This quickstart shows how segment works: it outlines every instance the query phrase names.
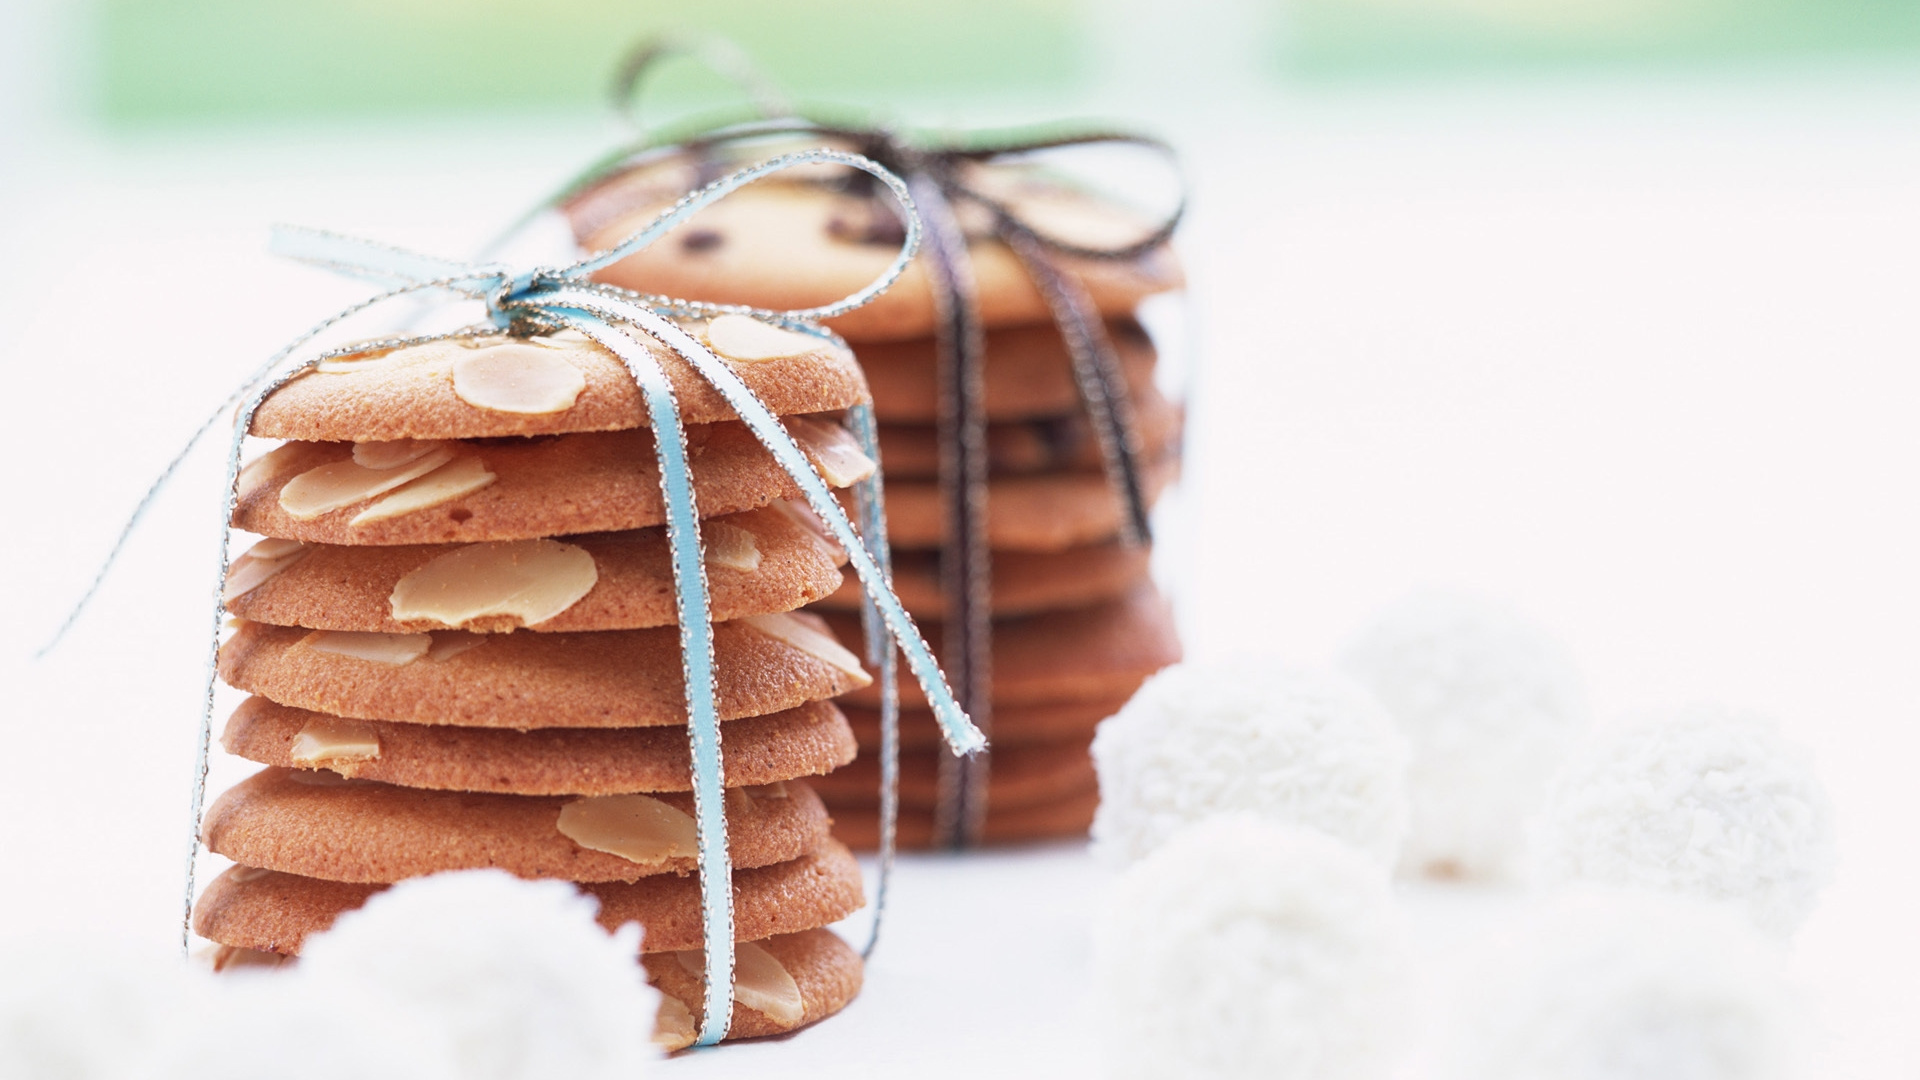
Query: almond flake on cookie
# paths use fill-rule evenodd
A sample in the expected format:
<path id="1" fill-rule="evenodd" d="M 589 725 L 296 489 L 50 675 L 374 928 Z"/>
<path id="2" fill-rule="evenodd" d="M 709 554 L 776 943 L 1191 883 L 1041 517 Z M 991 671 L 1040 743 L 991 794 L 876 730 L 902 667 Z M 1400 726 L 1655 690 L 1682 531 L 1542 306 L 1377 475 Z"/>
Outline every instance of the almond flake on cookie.
<path id="1" fill-rule="evenodd" d="M 297 520 L 311 520 L 331 511 L 356 504 L 404 485 L 433 471 L 453 460 L 452 451 L 442 448 L 399 466 L 386 469 L 369 468 L 352 460 L 337 461 L 308 470 L 290 480 L 280 491 L 279 504 L 284 511 Z"/>
<path id="2" fill-rule="evenodd" d="M 593 557 L 582 547 L 547 539 L 470 544 L 437 557 L 402 577 L 394 586 L 389 601 L 392 618 L 401 623 L 431 622 L 454 628 L 487 616 L 511 615 L 527 626 L 538 625 L 569 609 L 593 589 L 599 577 Z"/>
<path id="3" fill-rule="evenodd" d="M 571 409 L 588 382 L 580 369 L 556 351 L 515 341 L 481 348 L 455 362 L 451 371 L 455 395 L 470 405 L 495 412 L 537 415 L 558 413 Z"/>
<path id="4" fill-rule="evenodd" d="M 478 457 L 462 457 L 405 485 L 354 517 L 349 524 L 357 525 L 390 519 L 433 507 L 482 489 L 492 484 L 497 478 Z"/>
<path id="5" fill-rule="evenodd" d="M 796 982 L 781 962 L 763 947 L 753 942 L 738 942 L 735 946 L 734 997 L 738 1004 L 762 1012 L 777 1023 L 792 1024 L 802 1019 L 805 1011 L 804 999 Z M 674 954 L 684 970 L 702 981 L 705 977 L 705 956 L 703 950 L 685 950 Z"/>
<path id="6" fill-rule="evenodd" d="M 783 418 L 782 423 L 829 484 L 835 487 L 847 487 L 873 474 L 878 465 L 862 451 L 856 439 L 840 425 L 795 416 Z"/>
<path id="7" fill-rule="evenodd" d="M 704 550 L 704 561 L 711 567 L 723 567 L 750 573 L 759 569 L 761 558 L 756 535 L 748 529 L 722 521 L 709 521 L 702 524 L 701 537 Z"/>
<path id="8" fill-rule="evenodd" d="M 843 646 L 830 633 L 814 628 L 789 612 L 750 616 L 737 620 L 768 636 L 809 654 L 849 674 L 861 677 L 863 686 L 871 680 L 859 658 Z"/>
<path id="9" fill-rule="evenodd" d="M 706 343 L 714 350 L 732 361 L 755 362 L 801 356 L 821 350 L 827 344 L 821 339 L 770 325 L 743 315 L 723 314 L 709 322 L 705 331 Z"/>
<path id="10" fill-rule="evenodd" d="M 238 559 L 230 569 L 222 593 L 222 601 L 231 601 L 250 592 L 291 566 L 310 551 L 307 545 L 298 541 L 269 538 L 258 542 Z"/>
<path id="11" fill-rule="evenodd" d="M 302 640 L 301 644 L 316 651 L 397 666 L 409 664 L 427 653 L 432 645 L 431 635 L 424 633 L 397 633 L 350 631 L 316 631 Z"/>
<path id="12" fill-rule="evenodd" d="M 697 831 L 691 815 L 643 793 L 592 797 L 569 803 L 560 810 L 557 830 L 582 847 L 615 855 L 646 867 L 662 864 L 672 859 L 691 856 L 697 851 Z"/>
<path id="13" fill-rule="evenodd" d="M 379 738 L 369 725 L 348 719 L 331 717 L 315 717 L 303 726 L 289 748 L 289 758 L 295 765 L 303 767 L 332 766 L 378 759 L 381 749 Z"/>

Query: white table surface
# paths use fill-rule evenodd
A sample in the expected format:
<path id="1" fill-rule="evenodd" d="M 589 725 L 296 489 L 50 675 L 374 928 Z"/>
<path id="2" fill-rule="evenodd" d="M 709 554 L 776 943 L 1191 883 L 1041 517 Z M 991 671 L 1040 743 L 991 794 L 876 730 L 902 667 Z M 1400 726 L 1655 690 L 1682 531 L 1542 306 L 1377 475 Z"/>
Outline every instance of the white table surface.
<path id="1" fill-rule="evenodd" d="M 1562 632 L 1582 660 L 1599 711 L 1708 696 L 1769 709 L 1816 751 L 1841 813 L 1842 873 L 1794 951 L 1829 1038 L 1829 1077 L 1911 1076 L 1920 1066 L 1920 933 L 1911 915 L 1920 717 L 1920 435 L 1914 301 L 1920 289 L 1920 87 L 1811 79 L 1786 83 L 1321 92 L 1249 110 L 1239 134 L 1169 115 L 1187 137 L 1200 192 L 1187 241 L 1203 355 L 1182 532 L 1169 542 L 1184 628 L 1194 655 L 1257 649 L 1317 662 L 1378 605 L 1421 583 L 1465 587 L 1508 599 Z M 172 932 L 218 473 L 214 451 L 195 455 L 63 651 L 38 665 L 24 659 L 82 585 L 126 509 L 182 436 L 257 358 L 363 290 L 263 256 L 267 222 L 317 223 L 454 255 L 596 148 L 606 132 L 575 124 L 507 148 L 472 124 L 447 129 L 200 135 L 116 141 L 68 133 L 14 145 L 0 209 L 0 316 L 8 422 L 0 432 L 9 608 L 0 639 L 0 730 L 11 767 L 0 790 L 1 924 L 17 935 L 155 938 Z M 1085 978 L 1085 917 L 1104 876 L 1076 849 L 1045 850 L 905 864 L 888 944 L 847 1015 L 786 1042 L 691 1056 L 671 1066 L 685 1075 L 831 1075 L 1092 1075 Z M 1519 897 L 1423 887 L 1408 896 L 1437 999 L 1480 928 L 1511 913 Z"/>

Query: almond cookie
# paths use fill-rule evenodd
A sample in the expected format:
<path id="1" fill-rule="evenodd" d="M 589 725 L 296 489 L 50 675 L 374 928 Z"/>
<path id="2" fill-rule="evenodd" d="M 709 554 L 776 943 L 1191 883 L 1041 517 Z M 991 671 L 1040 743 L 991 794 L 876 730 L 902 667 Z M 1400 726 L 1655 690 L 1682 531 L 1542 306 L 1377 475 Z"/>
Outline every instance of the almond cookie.
<path id="1" fill-rule="evenodd" d="M 805 1027 L 841 1010 L 857 996 L 862 985 L 863 967 L 859 954 L 828 929 L 813 929 L 737 945 L 735 961 L 735 1000 L 727 1040 L 778 1035 Z M 671 1050 L 692 1045 L 699 1026 L 704 994 L 704 955 L 699 949 L 665 953 L 646 952 L 642 958 L 650 979 L 664 995 L 654 1040 Z"/>
<path id="2" fill-rule="evenodd" d="M 234 561 L 228 575 L 226 608 L 232 615 L 257 622 L 314 629 L 400 633 L 447 629 L 500 632 L 524 627 L 543 632 L 647 628 L 676 622 L 673 578 L 665 529 L 658 527 L 628 532 L 468 544 L 353 547 L 269 539 Z M 701 528 L 712 615 L 717 620 L 792 610 L 830 593 L 840 585 L 844 554 L 797 518 L 773 508 L 705 520 Z"/>
<path id="3" fill-rule="evenodd" d="M 485 635 L 446 630 L 429 634 L 373 634 L 278 627 L 245 621 L 219 651 L 219 674 L 229 685 L 282 704 L 354 719 L 497 728 L 610 728 L 685 725 L 686 719 L 682 659 L 677 628 L 559 634 L 525 632 Z M 814 615 L 782 612 L 714 625 L 718 710 L 721 720 L 773 713 L 839 694 L 870 682 L 857 657 L 838 643 Z"/>
<path id="4" fill-rule="evenodd" d="M 1104 468 L 1099 440 L 1083 411 L 987 425 L 986 446 L 990 475 L 1002 476 L 1061 471 L 1094 472 Z M 878 429 L 879 447 L 889 481 L 937 477 L 939 462 L 937 431 L 933 424 L 882 423 Z M 1136 429 L 1140 439 L 1140 458 L 1150 461 L 1159 460 L 1175 452 L 1182 433 L 1183 413 L 1155 388 L 1147 387 L 1134 398 Z"/>
<path id="5" fill-rule="evenodd" d="M 1097 788 L 1053 802 L 1008 809 L 989 804 L 982 840 L 990 845 L 1067 838 L 1085 838 L 1100 802 Z M 842 811 L 835 821 L 835 836 L 857 851 L 872 851 L 878 848 L 879 827 L 877 813 Z M 903 811 L 897 826 L 897 844 L 904 849 L 927 849 L 935 844 L 934 815 L 930 810 Z"/>
<path id="6" fill-rule="evenodd" d="M 1119 711 L 1129 698 L 1123 696 L 1111 699 L 1038 705 L 995 705 L 991 743 L 996 755 L 1002 750 L 1034 743 L 1074 739 L 1090 741 L 1099 723 Z M 924 751 L 943 747 L 943 736 L 929 713 L 908 710 L 901 715 L 900 738 L 903 751 Z M 877 709 L 841 704 L 863 756 L 878 752 L 880 744 L 880 716 Z"/>
<path id="7" fill-rule="evenodd" d="M 268 537 L 348 545 L 390 545 L 524 539 L 579 533 L 620 531 L 664 524 L 665 518 L 652 433 L 630 431 L 525 439 L 387 443 L 291 442 L 249 463 L 240 475 L 234 527 Z M 742 423 L 719 423 L 686 429 L 697 507 L 703 518 L 732 514 L 800 495 L 799 487 Z M 833 487 L 863 478 L 872 467 L 845 430 L 834 424 L 793 417 L 787 425 Z"/>
<path id="8" fill-rule="evenodd" d="M 308 441 L 441 440 L 619 430 L 651 426 L 641 394 L 623 363 L 581 335 L 567 332 L 524 339 L 489 337 L 440 341 L 326 361 L 277 390 L 256 411 L 250 431 L 260 437 Z M 755 323 L 784 347 L 726 350 L 716 344 L 713 349 L 771 411 L 778 415 L 835 411 L 869 400 L 864 379 L 850 352 L 826 340 Z M 723 397 L 682 358 L 645 335 L 635 333 L 665 372 L 686 425 L 737 419 Z M 711 328 L 705 319 L 681 323 L 695 339 L 707 339 Z"/>
<path id="9" fill-rule="evenodd" d="M 1086 608 L 1035 615 L 995 622 L 992 655 L 992 699 L 996 707 L 1111 700 L 1130 696 L 1150 674 L 1181 659 L 1170 607 L 1151 585 L 1143 585 L 1124 598 Z M 899 680 L 902 707 L 923 710 L 928 706 L 911 676 Z M 879 707 L 878 688 L 869 685 L 846 695 L 845 701 L 868 708 Z M 829 618 L 842 633 L 857 632 L 858 618 L 836 613 Z M 922 628 L 937 656 L 940 648 L 941 629 L 936 625 Z"/>
<path id="10" fill-rule="evenodd" d="M 828 304 L 863 289 L 885 271 L 897 255 L 903 235 L 890 205 L 819 185 L 772 179 L 735 191 L 657 242 L 596 274 L 596 279 L 625 288 L 695 300 L 790 310 Z M 1014 166 L 973 166 L 969 182 L 989 185 L 1031 226 L 1061 240 L 1106 248 L 1123 247 L 1149 236 L 1154 225 L 1127 209 Z M 697 163 L 670 159 L 611 178 L 577 197 L 565 208 L 582 249 L 599 252 L 616 246 L 699 182 Z M 954 205 L 966 233 L 981 324 L 991 328 L 1051 322 L 1051 312 L 1016 255 L 989 233 L 990 219 L 984 208 L 965 200 Z M 1079 281 L 1101 314 L 1126 317 L 1149 295 L 1182 287 L 1185 278 L 1170 249 L 1164 246 L 1128 262 L 1055 256 L 1058 269 Z M 825 324 L 855 343 L 931 337 L 937 315 L 922 256 L 879 299 Z"/>
<path id="11" fill-rule="evenodd" d="M 415 788 L 528 795 L 592 795 L 691 790 L 688 738 L 684 728 L 500 730 L 351 720 L 279 705 L 258 696 L 247 699 L 228 721 L 220 743 L 231 754 L 264 764 L 331 772 Z M 755 786 L 828 772 L 853 761 L 858 749 L 845 719 L 830 702 L 814 702 L 783 712 L 728 721 L 724 727 L 725 781 L 728 787 Z"/>
<path id="12" fill-rule="evenodd" d="M 528 878 L 547 877 L 583 882 L 630 881 L 657 874 L 687 874 L 697 867 L 692 797 L 684 793 L 634 794 L 570 798 L 430 791 L 269 766 L 226 791 L 206 813 L 201 835 L 210 850 L 244 865 L 336 881 L 391 882 L 447 870 L 497 868 Z M 729 849 L 735 867 L 764 866 L 800 857 L 826 841 L 830 821 L 817 795 L 801 780 L 755 789 L 735 789 L 726 797 Z"/>
<path id="13" fill-rule="evenodd" d="M 1103 473 L 1058 472 L 990 479 L 988 486 L 987 535 L 993 550 L 1053 552 L 1110 541 L 1119 535 L 1124 517 L 1123 505 Z M 939 548 L 944 538 L 944 505 L 937 482 L 929 480 L 888 480 L 885 493 L 889 539 L 897 549 Z M 1178 475 L 1178 457 L 1169 456 L 1144 466 L 1141 477 L 1150 506 Z"/>
<path id="14" fill-rule="evenodd" d="M 991 605 L 994 616 L 1009 617 L 1091 605 L 1127 594 L 1148 578 L 1150 553 L 1147 548 L 1114 543 L 1055 552 L 1004 551 L 993 555 Z M 945 616 L 946 598 L 939 579 L 937 552 L 904 550 L 893 557 L 893 583 L 896 594 L 915 618 L 938 619 Z M 840 588 L 817 605 L 823 610 L 858 611 L 864 595 L 855 576 L 847 573 Z"/>
<path id="15" fill-rule="evenodd" d="M 1086 740 L 1003 746 L 996 741 L 988 777 L 988 806 L 1010 811 L 1027 806 L 1058 802 L 1097 787 L 1098 782 Z M 872 754 L 832 774 L 809 781 L 837 818 L 878 810 L 879 802 L 879 760 Z M 939 749 L 902 753 L 899 792 L 902 811 L 933 810 L 939 799 Z"/>
<path id="16" fill-rule="evenodd" d="M 1010 327 L 988 332 L 984 354 L 984 411 L 988 421 L 1003 422 L 1040 419 L 1078 412 L 1082 405 L 1065 342 L 1057 328 L 1050 322 Z M 875 414 L 883 423 L 932 424 L 938 419 L 937 349 L 931 336 L 914 340 L 864 343 L 857 352 L 872 392 Z M 1111 321 L 1107 325 L 1130 394 L 1136 399 L 1151 387 L 1156 355 L 1152 341 L 1141 326 L 1130 318 Z"/>
<path id="17" fill-rule="evenodd" d="M 359 908 L 386 884 L 339 882 L 237 865 L 214 880 L 194 907 L 194 930 L 201 936 L 228 946 L 284 955 L 298 955 L 307 936 L 327 930 L 341 913 Z M 825 925 L 857 911 L 864 902 L 860 867 L 846 846 L 829 839 L 817 850 L 799 858 L 759 868 L 737 870 L 733 876 L 735 931 L 737 940 L 753 940 Z M 581 891 L 599 900 L 598 921 L 610 931 L 632 921 L 643 925 L 642 952 L 667 952 L 701 947 L 700 886 L 698 875 L 657 875 L 632 882 L 605 882 L 580 885 Z"/>

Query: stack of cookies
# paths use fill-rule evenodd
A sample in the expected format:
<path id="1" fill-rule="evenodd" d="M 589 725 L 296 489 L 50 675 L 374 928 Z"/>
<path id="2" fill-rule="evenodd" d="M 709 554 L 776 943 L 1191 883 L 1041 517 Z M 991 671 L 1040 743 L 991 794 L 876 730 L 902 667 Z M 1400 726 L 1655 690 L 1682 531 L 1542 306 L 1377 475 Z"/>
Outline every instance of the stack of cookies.
<path id="1" fill-rule="evenodd" d="M 255 416 L 252 434 L 287 441 L 243 469 L 233 526 L 264 538 L 232 564 L 224 595 L 235 629 L 219 653 L 220 678 L 247 694 L 219 739 L 227 752 L 267 766 L 220 796 L 203 819 L 206 846 L 237 864 L 207 886 L 194 911 L 194 929 L 217 944 L 216 965 L 297 955 L 305 938 L 396 880 L 474 867 L 569 881 L 598 898 L 604 924 L 643 923 L 645 968 L 664 994 L 660 1041 L 686 1046 L 698 1028 L 704 965 L 683 672 L 655 446 L 638 389 L 621 363 L 579 335 L 448 339 L 328 360 L 271 395 Z M 845 556 L 798 499 L 799 488 L 690 366 L 656 346 L 684 417 L 711 596 L 738 949 L 737 1000 L 730 1038 L 785 1033 L 840 1010 L 860 989 L 861 959 L 825 926 L 863 905 L 860 871 L 809 781 L 855 759 L 855 736 L 832 699 L 871 680 L 819 616 L 795 611 L 839 588 Z M 782 420 L 831 486 L 849 486 L 874 468 L 834 417 L 869 394 L 846 350 L 742 316 L 686 322 Z"/>
<path id="2" fill-rule="evenodd" d="M 1064 339 L 1026 271 L 978 204 L 959 202 L 980 315 L 986 329 L 984 376 L 989 472 L 987 521 L 992 577 L 991 756 L 982 838 L 990 843 L 1085 833 L 1099 798 L 1088 749 L 1094 726 L 1122 704 L 1148 675 L 1180 657 L 1170 611 L 1148 578 L 1147 549 L 1121 541 L 1126 510 L 1105 474 L 1099 443 L 1083 410 Z M 866 284 L 894 257 L 901 235 L 885 195 L 825 174 L 756 184 L 705 210 L 677 234 L 601 272 L 602 280 L 635 290 L 782 309 L 822 303 Z M 895 550 L 895 589 L 939 650 L 945 610 L 941 574 L 944 529 L 936 379 L 936 299 L 918 261 L 883 298 L 827 324 L 853 343 L 873 389 L 886 481 L 889 538 Z M 1087 291 L 1115 343 L 1137 424 L 1143 486 L 1155 498 L 1177 472 L 1182 413 L 1154 387 L 1155 345 L 1132 316 L 1144 297 L 1181 286 L 1183 276 L 1169 249 L 1161 247 L 1128 262 L 1059 257 L 1057 265 Z M 1147 230 L 1130 212 L 1023 167 L 971 164 L 971 180 L 1047 235 L 1093 247 L 1123 246 Z M 579 194 L 565 208 L 584 250 L 605 250 L 688 187 L 732 163 L 684 154 L 650 157 Z M 913 847 L 934 844 L 941 794 L 939 734 L 912 679 L 903 679 L 901 843 Z M 879 689 L 867 685 L 840 699 L 864 752 L 861 760 L 815 786 L 849 826 L 841 834 L 859 847 L 875 844 Z M 850 584 L 819 604 L 843 635 L 857 628 L 858 585 Z"/>

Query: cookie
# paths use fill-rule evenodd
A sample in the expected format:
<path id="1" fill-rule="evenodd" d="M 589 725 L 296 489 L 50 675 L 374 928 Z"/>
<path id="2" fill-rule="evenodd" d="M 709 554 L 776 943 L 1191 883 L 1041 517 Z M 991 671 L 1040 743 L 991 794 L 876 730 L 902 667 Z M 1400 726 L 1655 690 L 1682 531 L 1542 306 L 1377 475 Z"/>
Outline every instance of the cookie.
<path id="1" fill-rule="evenodd" d="M 201 835 L 208 848 L 243 865 L 336 881 L 391 882 L 447 870 L 498 867 L 522 877 L 580 881 L 631 881 L 657 874 L 685 874 L 697 868 L 691 795 L 678 793 L 571 798 L 429 791 L 341 777 L 336 774 L 267 767 L 223 793 L 206 813 Z M 735 867 L 764 866 L 800 857 L 826 841 L 830 821 L 819 799 L 803 781 L 796 780 L 754 789 L 732 789 L 725 800 L 730 854 Z"/>
<path id="2" fill-rule="evenodd" d="M 1130 696 L 1149 675 L 1181 658 L 1170 608 L 1151 585 L 1143 585 L 1121 599 L 1090 607 L 995 622 L 992 651 L 992 697 L 995 707 L 1040 705 L 1064 702 L 1109 701 Z M 900 680 L 900 699 L 904 708 L 927 709 L 916 682 L 905 674 Z M 844 695 L 845 702 L 869 708 L 879 707 L 879 690 L 872 684 Z M 835 612 L 828 619 L 841 633 L 858 633 L 858 618 Z M 940 626 L 922 627 L 937 656 L 940 648 Z"/>
<path id="3" fill-rule="evenodd" d="M 298 955 L 308 935 L 327 930 L 341 913 L 359 908 L 386 884 L 339 882 L 237 865 L 215 879 L 197 902 L 193 916 L 195 933 L 228 946 L 287 956 Z M 737 940 L 753 940 L 825 925 L 857 911 L 864 902 L 860 866 L 845 846 L 829 838 L 817 850 L 793 860 L 733 873 L 735 933 Z M 581 885 L 581 891 L 599 900 L 598 921 L 610 931 L 632 921 L 643 926 L 642 952 L 663 952 L 699 948 L 702 942 L 699 876 L 655 875 L 632 882 L 604 882 Z"/>
<path id="4" fill-rule="evenodd" d="M 1105 467 L 1098 438 L 1083 411 L 1061 415 L 989 424 L 986 430 L 986 449 L 990 476 L 1008 476 L 1061 471 L 1097 472 Z M 878 428 L 880 454 L 888 480 L 937 478 L 939 466 L 939 447 L 936 428 L 931 424 L 882 424 Z M 1135 398 L 1136 429 L 1140 437 L 1140 458 L 1158 461 L 1176 451 L 1182 432 L 1182 411 L 1151 386 Z"/>
<path id="5" fill-rule="evenodd" d="M 219 674 L 230 685 L 281 704 L 354 719 L 497 728 L 611 728 L 685 725 L 686 716 L 680 640 L 676 627 L 623 631 L 475 635 L 457 631 L 397 635 L 305 630 L 245 622 L 219 650 Z M 813 616 L 800 613 L 756 616 L 714 626 L 718 711 L 721 719 L 769 714 L 839 694 L 871 681 L 856 657 L 838 644 Z"/>
<path id="6" fill-rule="evenodd" d="M 813 929 L 740 945 L 736 950 L 736 999 L 727 1036 L 728 1040 L 778 1035 L 797 1030 L 839 1012 L 859 994 L 864 970 L 859 954 L 828 929 Z M 642 958 L 650 979 L 664 996 L 654 1040 L 672 1050 L 692 1045 L 703 1012 L 704 976 L 703 954 L 691 950 L 672 953 L 647 953 Z"/>
<path id="7" fill-rule="evenodd" d="M 641 394 L 622 362 L 582 336 L 570 332 L 524 340 L 494 337 L 439 341 L 324 363 L 275 391 L 255 413 L 250 432 L 260 437 L 306 441 L 443 440 L 620 430 L 651 426 Z M 865 381 L 850 352 L 826 340 L 760 325 L 776 344 L 734 348 L 737 356 L 714 344 L 714 348 L 765 406 L 778 415 L 834 411 L 869 400 Z M 737 419 L 724 398 L 676 353 L 639 334 L 672 385 L 683 424 Z M 681 323 L 695 339 L 709 338 L 709 323 L 700 319 Z"/>
<path id="8" fill-rule="evenodd" d="M 1111 699 L 1038 705 L 995 705 L 991 745 L 995 753 L 1025 745 L 1071 739 L 1090 741 L 1098 723 L 1117 712 L 1126 703 L 1126 696 Z M 929 713 L 908 710 L 901 715 L 900 734 L 902 751 L 921 751 L 944 747 L 943 736 Z M 878 710 L 842 703 L 842 708 L 863 756 L 877 753 L 880 743 L 880 718 Z"/>
<path id="9" fill-rule="evenodd" d="M 656 529 L 462 545 L 342 546 L 268 539 L 235 561 L 227 577 L 228 612 L 259 623 L 315 629 L 399 633 L 446 629 L 498 632 L 524 627 L 543 632 L 631 629 L 668 625 L 677 620 L 666 530 Z M 798 519 L 773 508 L 706 520 L 702 527 L 711 612 L 716 620 L 793 610 L 840 588 L 843 553 Z"/>
<path id="10" fill-rule="evenodd" d="M 665 516 L 652 433 L 631 431 L 526 439 L 408 444 L 290 443 L 249 463 L 241 474 L 233 527 L 269 537 L 348 545 L 390 545 L 522 539 L 590 532 L 612 532 L 664 524 Z M 686 430 L 697 508 L 703 517 L 729 515 L 800 495 L 799 488 L 743 424 L 717 423 Z M 817 462 L 830 461 L 829 484 L 840 487 L 865 475 L 869 464 L 845 431 L 834 424 L 788 421 Z M 357 467 L 361 458 L 386 468 Z"/>
<path id="11" fill-rule="evenodd" d="M 992 557 L 991 604 L 994 616 L 1009 617 L 1090 605 L 1125 595 L 1149 577 L 1149 549 L 1116 542 L 1056 552 L 1001 551 Z M 904 550 L 893 557 L 893 584 L 897 595 L 916 618 L 937 619 L 945 616 L 946 600 L 939 578 L 937 552 Z M 858 611 L 864 594 L 855 576 L 845 573 L 841 587 L 817 605 L 821 610 Z"/>
<path id="12" fill-rule="evenodd" d="M 1118 536 L 1125 516 L 1122 502 L 1102 473 L 1058 472 L 990 479 L 988 486 L 987 536 L 993 550 L 1054 552 L 1106 542 Z M 897 549 L 936 549 L 943 543 L 945 510 L 938 484 L 931 480 L 888 480 L 885 491 L 889 539 Z M 1178 475 L 1178 457 L 1169 456 L 1144 465 L 1142 479 L 1150 506 Z"/>
<path id="13" fill-rule="evenodd" d="M 1086 740 L 994 747 L 988 777 L 989 806 L 1007 810 L 1062 801 L 1099 785 Z M 848 767 L 810 782 L 837 819 L 878 808 L 880 791 L 879 758 L 868 754 Z M 899 792 L 902 811 L 930 811 L 938 804 L 940 749 L 902 753 Z"/>
<path id="14" fill-rule="evenodd" d="M 595 274 L 597 279 L 620 287 L 688 299 L 787 310 L 824 305 L 862 289 L 884 272 L 898 253 L 902 234 L 887 195 L 853 195 L 820 183 L 789 182 L 776 178 L 737 190 L 641 251 Z M 1109 249 L 1144 240 L 1154 225 L 1135 213 L 1017 166 L 975 165 L 968 182 L 988 185 L 1034 228 L 1064 241 Z M 609 179 L 576 197 L 565 209 L 582 249 L 601 252 L 617 245 L 700 181 L 697 163 L 683 158 L 658 161 Z M 1016 255 L 989 233 L 990 217 L 978 204 L 964 201 L 954 204 L 966 232 L 980 318 L 990 328 L 1051 322 L 1051 312 Z M 1184 276 L 1170 249 L 1164 246 L 1127 262 L 1055 256 L 1057 268 L 1081 284 L 1100 313 L 1112 318 L 1130 315 L 1144 297 L 1184 286 Z M 937 321 L 923 254 L 879 299 L 825 324 L 855 343 L 931 337 Z"/>
<path id="15" fill-rule="evenodd" d="M 1007 809 L 989 804 L 982 839 L 986 844 L 1005 844 L 1086 836 L 1100 802 L 1097 788 L 1054 802 Z M 835 835 L 855 851 L 872 851 L 878 848 L 879 826 L 877 813 L 841 812 L 836 818 Z M 897 824 L 897 846 L 906 849 L 926 849 L 935 845 L 934 818 L 932 811 L 919 810 L 902 813 Z"/>
<path id="16" fill-rule="evenodd" d="M 1065 342 L 1057 328 L 1050 322 L 992 330 L 986 335 L 983 372 L 984 412 L 988 421 L 1001 422 L 1042 419 L 1080 411 L 1082 405 Z M 883 423 L 932 424 L 938 419 L 937 348 L 931 336 L 911 340 L 864 343 L 856 352 L 871 389 L 875 414 Z M 1127 317 L 1106 324 L 1130 393 L 1136 398 L 1151 387 L 1156 355 L 1153 343 L 1139 323 Z"/>
<path id="17" fill-rule="evenodd" d="M 348 720 L 275 704 L 262 697 L 250 697 L 230 717 L 220 743 L 231 754 L 267 765 L 328 770 L 344 775 L 417 788 L 527 795 L 594 795 L 691 790 L 688 739 L 684 728 L 670 727 L 601 730 L 547 729 L 527 732 Z M 845 719 L 830 702 L 814 702 L 783 712 L 728 721 L 723 730 L 724 778 L 728 787 L 755 786 L 792 778 L 822 774 L 852 762 L 858 749 Z"/>

